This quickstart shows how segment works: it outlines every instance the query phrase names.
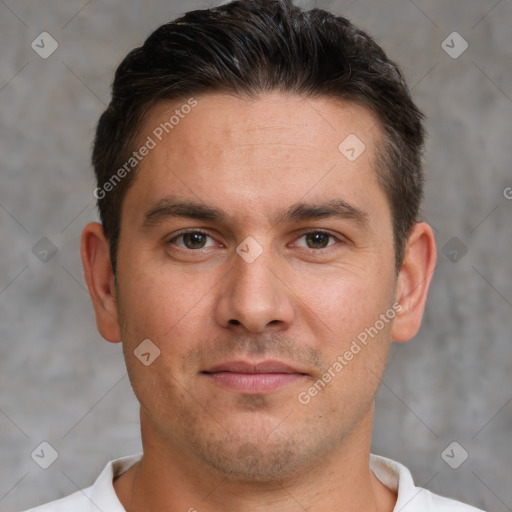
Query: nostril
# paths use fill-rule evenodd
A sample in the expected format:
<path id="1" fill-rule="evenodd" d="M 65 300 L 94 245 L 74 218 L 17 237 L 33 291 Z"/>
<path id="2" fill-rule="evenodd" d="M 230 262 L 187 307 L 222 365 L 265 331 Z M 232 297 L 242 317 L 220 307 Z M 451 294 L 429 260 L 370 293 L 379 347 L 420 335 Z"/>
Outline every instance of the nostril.
<path id="1" fill-rule="evenodd" d="M 238 320 L 232 319 L 228 321 L 230 322 L 229 323 L 233 325 L 240 325 L 240 322 Z"/>

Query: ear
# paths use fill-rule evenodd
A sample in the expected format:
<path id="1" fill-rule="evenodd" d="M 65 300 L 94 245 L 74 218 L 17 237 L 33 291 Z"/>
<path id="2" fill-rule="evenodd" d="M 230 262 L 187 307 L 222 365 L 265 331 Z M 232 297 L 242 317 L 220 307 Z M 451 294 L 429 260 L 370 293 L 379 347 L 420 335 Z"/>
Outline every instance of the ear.
<path id="1" fill-rule="evenodd" d="M 418 223 L 413 227 L 404 252 L 404 259 L 399 274 L 397 282 L 396 302 L 401 305 L 401 309 L 397 308 L 397 313 L 393 324 L 392 339 L 399 342 L 407 341 L 416 335 L 420 327 L 426 302 L 429 287 L 436 264 L 437 254 L 434 235 L 431 227 L 425 223 Z"/>
<path id="2" fill-rule="evenodd" d="M 95 311 L 97 329 L 105 340 L 113 343 L 121 341 L 121 333 L 118 318 L 116 293 L 114 275 L 110 259 L 109 244 L 104 234 L 102 225 L 96 222 L 91 222 L 83 229 L 81 241 L 81 255 L 85 278 Z"/>

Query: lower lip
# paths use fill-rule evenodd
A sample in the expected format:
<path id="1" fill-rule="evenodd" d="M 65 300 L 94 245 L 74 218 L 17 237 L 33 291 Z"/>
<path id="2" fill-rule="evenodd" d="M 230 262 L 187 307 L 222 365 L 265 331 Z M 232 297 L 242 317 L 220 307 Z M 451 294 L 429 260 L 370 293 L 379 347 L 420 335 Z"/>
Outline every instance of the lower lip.
<path id="1" fill-rule="evenodd" d="M 298 373 L 256 373 L 252 374 L 232 372 L 224 372 L 207 373 L 206 375 L 222 385 L 235 391 L 246 393 L 258 394 L 269 393 L 301 380 L 306 376 Z"/>

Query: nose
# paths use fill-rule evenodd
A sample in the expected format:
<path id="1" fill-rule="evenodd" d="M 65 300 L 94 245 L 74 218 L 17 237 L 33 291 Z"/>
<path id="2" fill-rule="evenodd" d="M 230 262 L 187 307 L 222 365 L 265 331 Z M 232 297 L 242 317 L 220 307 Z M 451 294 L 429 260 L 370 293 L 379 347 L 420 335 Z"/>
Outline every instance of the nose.
<path id="1" fill-rule="evenodd" d="M 285 329 L 292 324 L 295 313 L 293 305 L 293 294 L 290 289 L 283 271 L 279 271 L 279 265 L 272 261 L 269 251 L 264 251 L 255 261 L 249 262 L 237 254 L 234 257 L 233 266 L 226 276 L 219 289 L 220 295 L 216 305 L 216 319 L 220 326 L 226 327 L 241 325 L 250 332 L 261 333 L 270 326 L 274 329 Z"/>

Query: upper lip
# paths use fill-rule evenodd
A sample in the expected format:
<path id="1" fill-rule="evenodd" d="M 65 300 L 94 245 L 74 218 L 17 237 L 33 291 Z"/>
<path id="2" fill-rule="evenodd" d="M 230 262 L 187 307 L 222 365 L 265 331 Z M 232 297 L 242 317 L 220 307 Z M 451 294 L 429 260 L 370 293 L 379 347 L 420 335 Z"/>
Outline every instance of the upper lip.
<path id="1" fill-rule="evenodd" d="M 204 373 L 228 372 L 252 374 L 263 373 L 296 373 L 303 374 L 304 372 L 282 362 L 274 360 L 269 360 L 258 362 L 257 363 L 239 360 L 237 361 L 231 361 L 222 363 L 205 370 Z"/>

